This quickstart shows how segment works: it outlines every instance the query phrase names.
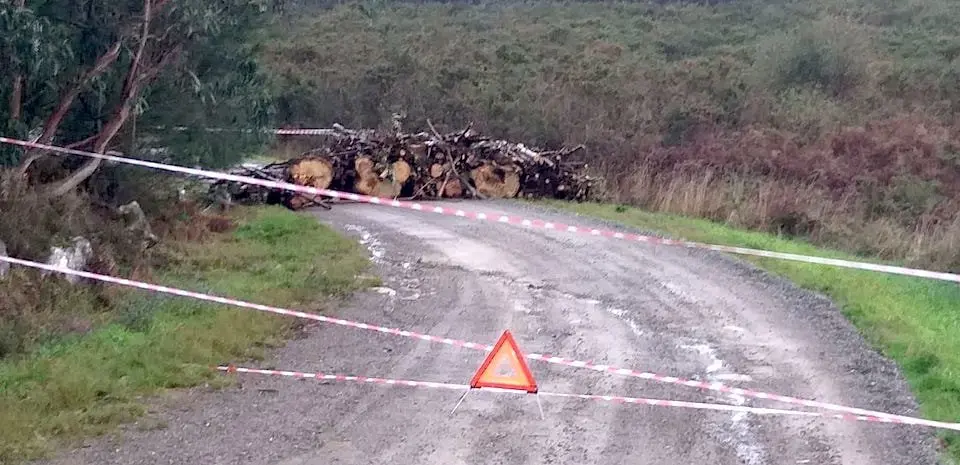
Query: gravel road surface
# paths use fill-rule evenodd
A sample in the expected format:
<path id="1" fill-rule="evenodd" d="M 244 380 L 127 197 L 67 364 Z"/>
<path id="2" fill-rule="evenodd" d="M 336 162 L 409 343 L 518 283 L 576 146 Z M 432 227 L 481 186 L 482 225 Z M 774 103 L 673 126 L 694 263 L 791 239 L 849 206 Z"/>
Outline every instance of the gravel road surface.
<path id="1" fill-rule="evenodd" d="M 358 238 L 371 252 L 384 287 L 359 294 L 334 312 L 336 316 L 492 345 L 504 329 L 511 329 L 523 351 L 544 353 L 901 414 L 916 415 L 915 404 L 895 366 L 871 350 L 828 300 L 804 291 L 735 260 L 712 253 L 582 236 L 360 204 L 342 204 L 314 214 L 320 219 Z M 643 464 L 912 465 L 937 463 L 935 439 L 929 430 L 906 426 L 639 406 L 541 397 L 545 419 L 541 419 L 535 397 L 475 392 L 451 415 L 460 392 L 308 381 L 240 374 L 241 385 L 224 390 L 196 389 L 163 397 L 147 417 L 117 433 L 62 453 L 49 464 L 252 464 L 275 465 L 386 464 Z M 481 352 L 347 328 L 315 325 L 259 367 L 459 383 L 467 383 L 485 355 Z M 532 361 L 530 366 L 542 391 L 624 395 L 744 405 L 793 408 L 779 404 Z M 462 208 L 521 215 L 577 224 L 604 226 L 599 222 L 512 203 L 462 203 Z"/>

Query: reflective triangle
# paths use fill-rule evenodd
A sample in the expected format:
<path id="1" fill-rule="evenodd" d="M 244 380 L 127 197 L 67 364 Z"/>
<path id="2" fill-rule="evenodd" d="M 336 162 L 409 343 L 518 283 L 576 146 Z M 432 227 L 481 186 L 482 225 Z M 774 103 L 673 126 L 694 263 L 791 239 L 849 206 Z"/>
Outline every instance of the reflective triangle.
<path id="1" fill-rule="evenodd" d="M 527 391 L 531 393 L 537 393 L 537 385 L 510 331 L 505 331 L 474 376 L 471 382 L 471 388 L 495 388 Z M 507 368 L 507 374 L 503 374 L 502 368 Z"/>

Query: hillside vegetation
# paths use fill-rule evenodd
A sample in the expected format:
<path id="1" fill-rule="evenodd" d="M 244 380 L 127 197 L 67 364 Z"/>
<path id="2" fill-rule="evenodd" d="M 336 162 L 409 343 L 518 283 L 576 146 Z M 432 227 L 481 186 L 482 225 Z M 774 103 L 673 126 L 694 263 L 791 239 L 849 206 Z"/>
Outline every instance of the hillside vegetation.
<path id="1" fill-rule="evenodd" d="M 663 3 L 505 3 L 467 4 L 367 2 L 326 8 L 301 6 L 272 30 L 259 57 L 273 74 L 280 121 L 290 125 L 326 126 L 335 122 L 364 127 L 382 125 L 395 110 L 406 113 L 409 126 L 425 127 L 426 118 L 453 128 L 470 122 L 499 136 L 544 145 L 587 143 L 592 166 L 606 177 L 605 195 L 608 200 L 727 222 L 736 226 L 807 237 L 816 242 L 920 266 L 960 270 L 960 63 L 960 3 L 949 0 L 746 0 L 731 2 Z"/>

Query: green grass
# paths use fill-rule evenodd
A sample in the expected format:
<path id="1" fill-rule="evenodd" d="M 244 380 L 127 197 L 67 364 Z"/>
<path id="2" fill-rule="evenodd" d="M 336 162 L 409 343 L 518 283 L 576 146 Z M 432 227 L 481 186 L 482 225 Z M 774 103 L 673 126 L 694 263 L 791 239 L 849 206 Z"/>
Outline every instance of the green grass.
<path id="1" fill-rule="evenodd" d="M 280 345 L 296 320 L 241 309 L 227 308 L 187 299 L 131 291 L 115 311 L 114 322 L 83 336 L 41 346 L 18 360 L 0 361 L 0 462 L 7 463 L 38 457 L 67 440 L 109 431 L 120 423 L 130 421 L 145 413 L 142 397 L 166 388 L 190 387 L 204 383 L 219 385 L 226 380 L 210 370 L 212 364 L 263 358 L 266 349 Z M 362 285 L 358 277 L 369 263 L 358 244 L 317 223 L 313 218 L 274 208 L 258 208 L 243 217 L 237 229 L 205 244 L 179 245 L 173 263 L 155 280 L 165 284 L 281 306 L 303 306 L 316 303 L 319 297 L 344 294 Z"/>
<path id="2" fill-rule="evenodd" d="M 853 322 L 867 340 L 887 356 L 898 362 L 921 406 L 923 416 L 930 419 L 952 422 L 960 421 L 960 302 L 960 285 L 938 281 L 756 257 L 738 256 L 776 274 L 789 279 L 804 288 L 824 293 L 834 300 L 848 319 Z M 653 230 L 694 241 L 835 258 L 864 260 L 852 255 L 821 249 L 804 242 L 777 237 L 769 234 L 743 231 L 713 222 L 671 215 L 651 213 L 621 206 L 588 203 L 580 204 L 547 202 L 551 205 L 585 215 L 616 221 L 627 225 Z M 960 459 L 960 435 L 944 434 L 951 456 Z"/>

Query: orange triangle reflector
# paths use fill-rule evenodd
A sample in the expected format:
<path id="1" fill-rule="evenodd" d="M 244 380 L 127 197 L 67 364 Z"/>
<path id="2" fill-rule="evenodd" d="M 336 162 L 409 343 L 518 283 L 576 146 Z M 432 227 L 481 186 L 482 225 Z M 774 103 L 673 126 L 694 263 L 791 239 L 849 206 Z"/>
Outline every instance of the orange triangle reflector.
<path id="1" fill-rule="evenodd" d="M 537 385 L 511 333 L 507 330 L 503 333 L 474 376 L 470 384 L 471 388 L 495 388 L 526 391 L 530 393 L 537 393 Z M 504 364 L 513 371 L 511 375 L 500 374 L 499 369 Z"/>

